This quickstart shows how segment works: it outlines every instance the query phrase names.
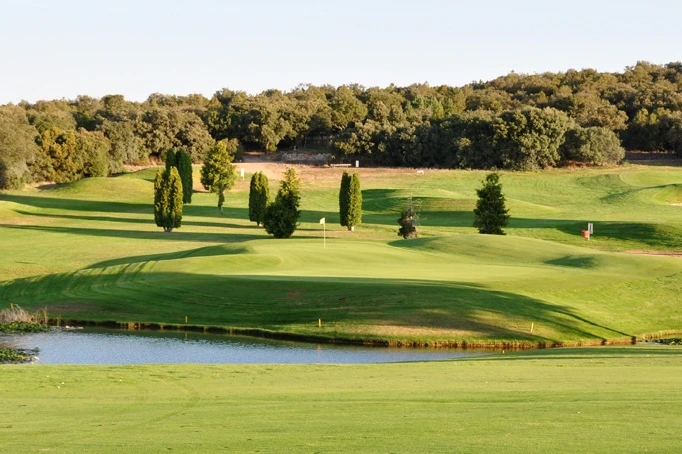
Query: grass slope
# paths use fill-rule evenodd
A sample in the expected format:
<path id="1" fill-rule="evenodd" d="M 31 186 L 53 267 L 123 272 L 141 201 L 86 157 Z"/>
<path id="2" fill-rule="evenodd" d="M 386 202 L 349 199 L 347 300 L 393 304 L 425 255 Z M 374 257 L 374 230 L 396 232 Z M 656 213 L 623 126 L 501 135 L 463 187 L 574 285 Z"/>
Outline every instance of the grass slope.
<path id="1" fill-rule="evenodd" d="M 183 324 L 185 316 L 194 324 L 361 341 L 428 344 L 459 343 L 596 343 L 682 329 L 682 312 L 676 302 L 682 287 L 682 260 L 622 253 L 627 250 L 674 251 L 682 250 L 682 207 L 671 205 L 682 198 L 682 169 L 634 167 L 534 173 L 504 173 L 501 179 L 513 217 L 506 237 L 481 236 L 471 227 L 475 193 L 484 172 L 430 171 L 420 176 L 409 170 L 362 169 L 364 224 L 351 234 L 338 224 L 338 170 L 303 168 L 303 213 L 301 226 L 290 240 L 273 240 L 247 220 L 248 177 L 229 193 L 225 216 L 219 215 L 214 194 L 198 193 L 186 208 L 182 228 L 166 235 L 154 225 L 151 211 L 152 169 L 115 178 L 84 180 L 50 189 L 0 194 L 0 246 L 11 253 L 0 256 L 0 299 L 29 307 L 47 306 L 51 315 L 77 319 Z M 397 212 L 410 194 L 421 201 L 423 238 L 412 241 L 397 240 Z M 595 223 L 595 236 L 588 244 L 578 235 L 588 221 Z M 318 220 L 327 217 L 328 249 L 322 249 Z"/>
<path id="2" fill-rule="evenodd" d="M 321 452 L 518 452 L 529 453 L 570 452 L 574 453 L 679 452 L 682 447 L 679 428 L 682 423 L 679 348 L 639 346 L 549 350 L 495 356 L 462 361 L 346 366 L 313 365 L 305 366 L 258 365 L 250 366 L 190 365 L 176 366 L 90 366 L 0 366 L 0 434 L 3 451 L 16 453 L 31 452 Z"/>

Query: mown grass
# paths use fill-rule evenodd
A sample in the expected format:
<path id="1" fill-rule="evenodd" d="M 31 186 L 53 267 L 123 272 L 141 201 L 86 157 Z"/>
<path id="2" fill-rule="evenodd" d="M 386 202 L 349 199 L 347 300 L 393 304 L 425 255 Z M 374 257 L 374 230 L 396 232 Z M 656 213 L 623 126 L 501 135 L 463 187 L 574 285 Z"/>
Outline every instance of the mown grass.
<path id="1" fill-rule="evenodd" d="M 4 452 L 323 452 L 518 452 L 529 453 L 570 452 L 575 453 L 678 452 L 682 447 L 679 429 L 682 424 L 682 401 L 680 347 L 636 346 L 549 350 L 481 357 L 464 361 L 342 366 L 320 365 L 298 366 L 274 365 L 229 366 L 223 365 L 113 366 L 0 366 L 0 439 Z"/>
<path id="2" fill-rule="evenodd" d="M 454 342 L 532 344 L 626 342 L 633 337 L 682 330 L 682 311 L 676 301 L 682 289 L 682 259 L 625 254 L 629 251 L 682 251 L 682 207 L 671 205 L 682 198 L 682 169 L 631 166 L 627 168 L 549 171 L 540 173 L 503 173 L 502 182 L 513 217 L 506 237 L 481 236 L 471 227 L 475 193 L 484 172 L 428 171 L 422 176 L 410 170 L 362 169 L 364 223 L 352 234 L 337 224 L 339 170 L 302 168 L 303 188 L 301 226 L 290 240 L 274 240 L 247 220 L 248 177 L 229 193 L 224 216 L 219 215 L 214 194 L 197 193 L 185 212 L 182 228 L 166 235 L 152 223 L 151 200 L 153 169 L 114 178 L 84 180 L 50 189 L 0 194 L 0 246 L 11 253 L 0 256 L 0 299 L 31 308 L 46 307 L 51 316 L 66 319 L 182 324 L 187 316 L 191 324 L 260 330 L 264 332 L 359 341 L 386 341 L 396 344 L 442 344 Z M 422 238 L 412 241 L 399 240 L 396 233 L 398 212 L 410 195 L 421 200 Z M 588 243 L 579 236 L 588 222 L 595 222 L 595 236 Z M 319 218 L 327 217 L 327 248 L 323 250 Z"/>

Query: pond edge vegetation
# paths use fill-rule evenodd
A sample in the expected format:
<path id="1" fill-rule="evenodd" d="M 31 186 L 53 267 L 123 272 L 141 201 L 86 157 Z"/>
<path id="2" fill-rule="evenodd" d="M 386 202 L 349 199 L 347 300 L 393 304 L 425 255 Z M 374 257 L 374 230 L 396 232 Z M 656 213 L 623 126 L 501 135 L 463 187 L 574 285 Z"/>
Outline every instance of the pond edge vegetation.
<path id="1" fill-rule="evenodd" d="M 0 335 L 9 334 L 17 334 L 43 332 L 47 331 L 49 320 L 46 308 L 33 312 L 26 311 L 17 305 L 11 304 L 10 308 L 1 310 L 0 313 Z M 34 359 L 30 351 L 0 346 L 0 364 L 7 363 L 19 363 L 32 362 Z"/>

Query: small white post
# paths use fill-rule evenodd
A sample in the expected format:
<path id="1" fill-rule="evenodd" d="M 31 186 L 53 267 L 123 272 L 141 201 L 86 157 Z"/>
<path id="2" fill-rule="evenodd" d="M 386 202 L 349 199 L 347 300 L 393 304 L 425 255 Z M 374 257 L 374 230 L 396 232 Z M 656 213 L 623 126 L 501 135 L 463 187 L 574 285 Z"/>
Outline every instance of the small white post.
<path id="1" fill-rule="evenodd" d="M 356 160 L 355 163 L 355 167 L 358 168 L 359 168 L 359 160 Z"/>
<path id="2" fill-rule="evenodd" d="M 323 248 L 326 249 L 326 218 L 324 217 L 320 219 L 319 223 L 323 225 Z"/>
<path id="3" fill-rule="evenodd" d="M 240 169 L 241 179 L 244 180 L 245 174 L 245 169 L 243 168 Z"/>

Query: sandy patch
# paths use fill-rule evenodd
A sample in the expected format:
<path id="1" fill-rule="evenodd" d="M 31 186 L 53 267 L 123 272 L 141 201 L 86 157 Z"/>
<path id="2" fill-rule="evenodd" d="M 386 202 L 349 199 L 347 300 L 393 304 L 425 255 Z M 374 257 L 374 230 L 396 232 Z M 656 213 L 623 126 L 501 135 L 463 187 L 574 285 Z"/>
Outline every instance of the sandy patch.
<path id="1" fill-rule="evenodd" d="M 344 328 L 344 331 L 353 332 L 360 334 L 370 334 L 380 336 L 403 336 L 407 337 L 420 336 L 438 336 L 446 338 L 471 338 L 481 335 L 476 331 L 453 329 L 442 329 L 423 327 L 410 327 L 394 325 L 382 325 L 378 326 L 374 325 L 375 326 Z"/>
<path id="2" fill-rule="evenodd" d="M 626 251 L 626 253 L 642 255 L 661 256 L 671 257 L 678 258 L 682 258 L 682 251 L 661 251 L 639 250 L 629 250 L 631 251 Z"/>
<path id="3" fill-rule="evenodd" d="M 46 306 L 48 314 L 63 313 L 72 313 L 88 311 L 98 308 L 98 306 L 92 303 L 82 302 L 75 302 L 71 303 L 66 303 L 50 304 Z"/>
<path id="4" fill-rule="evenodd" d="M 286 296 L 286 300 L 292 301 L 296 301 L 297 300 L 303 295 L 308 292 L 306 291 L 308 290 L 292 290 L 288 291 Z"/>
<path id="5" fill-rule="evenodd" d="M 417 170 L 408 168 L 334 168 L 322 166 L 299 164 L 290 164 L 270 162 L 246 162 L 242 163 L 236 163 L 237 172 L 244 168 L 246 174 L 252 174 L 259 171 L 264 172 L 269 179 L 276 180 L 280 180 L 287 167 L 291 166 L 295 167 L 298 175 L 302 182 L 334 181 L 338 181 L 344 170 L 352 172 L 357 172 L 362 177 L 378 178 L 383 176 L 406 175 L 417 175 Z M 424 170 L 424 174 L 436 172 L 440 172 L 440 170 Z"/>

